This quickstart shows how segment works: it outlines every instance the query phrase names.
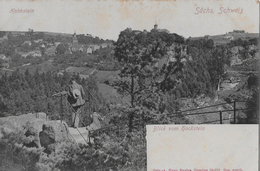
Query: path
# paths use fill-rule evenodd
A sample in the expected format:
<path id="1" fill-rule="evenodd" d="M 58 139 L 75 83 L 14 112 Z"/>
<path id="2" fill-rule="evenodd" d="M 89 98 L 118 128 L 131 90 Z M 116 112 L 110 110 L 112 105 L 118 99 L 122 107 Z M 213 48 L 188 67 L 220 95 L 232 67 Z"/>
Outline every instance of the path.
<path id="1" fill-rule="evenodd" d="M 82 127 L 78 128 L 68 127 L 69 132 L 75 141 L 79 144 L 79 143 L 84 144 L 88 145 L 87 144 L 87 143 L 89 140 L 88 133 L 89 135 L 88 129 L 87 131 L 86 127 Z M 92 139 L 91 137 L 90 142 L 93 143 L 93 138 Z"/>

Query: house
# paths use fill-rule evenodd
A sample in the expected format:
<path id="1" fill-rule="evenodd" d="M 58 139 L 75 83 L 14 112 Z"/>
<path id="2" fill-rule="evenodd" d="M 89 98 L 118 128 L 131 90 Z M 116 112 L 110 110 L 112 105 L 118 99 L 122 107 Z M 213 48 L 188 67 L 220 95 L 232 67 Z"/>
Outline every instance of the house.
<path id="1" fill-rule="evenodd" d="M 25 33 L 21 32 L 12 32 L 11 34 L 13 37 L 17 37 L 23 35 L 25 35 Z"/>
<path id="2" fill-rule="evenodd" d="M 70 48 L 72 52 L 79 51 L 83 52 L 83 45 L 81 45 L 77 43 L 72 43 L 71 47 Z"/>
<path id="3" fill-rule="evenodd" d="M 54 43 L 50 42 L 51 43 L 47 43 L 47 46 L 54 46 Z"/>
<path id="4" fill-rule="evenodd" d="M 62 43 L 60 42 L 55 42 L 54 44 L 56 47 L 60 44 Z"/>
<path id="5" fill-rule="evenodd" d="M 41 57 L 42 55 L 40 50 L 34 50 L 36 51 L 31 51 L 30 54 L 31 56 L 36 57 Z"/>
<path id="6" fill-rule="evenodd" d="M 93 51 L 92 48 L 88 47 L 86 49 L 87 54 L 92 54 Z"/>
<path id="7" fill-rule="evenodd" d="M 110 47 L 112 43 L 103 43 L 99 46 L 102 48 Z M 134 32 L 137 34 L 142 31 L 135 31 L 137 30 L 133 31 Z"/>
<path id="8" fill-rule="evenodd" d="M 245 33 L 245 31 L 243 30 L 233 30 L 233 33 Z"/>
<path id="9" fill-rule="evenodd" d="M 142 31 L 138 30 L 133 30 L 132 33 L 137 34 L 135 35 L 142 33 Z"/>
<path id="10" fill-rule="evenodd" d="M 39 43 L 43 41 L 43 39 L 37 39 L 39 40 L 34 40 L 35 43 Z"/>
<path id="11" fill-rule="evenodd" d="M 40 47 L 45 48 L 46 47 L 45 44 L 41 44 Z"/>
<path id="12" fill-rule="evenodd" d="M 25 45 L 26 44 L 30 46 L 32 45 L 31 41 L 23 41 L 25 42 L 21 45 Z"/>
<path id="13" fill-rule="evenodd" d="M 41 57 L 42 55 L 40 50 L 33 50 L 35 51 L 26 52 L 22 52 L 18 53 L 22 56 L 20 57 L 26 58 L 28 56 L 37 57 Z"/>
<path id="14" fill-rule="evenodd" d="M 93 52 L 101 48 L 99 47 L 101 46 L 99 46 L 95 44 L 89 44 L 86 46 L 91 48 Z"/>
<path id="15" fill-rule="evenodd" d="M 232 35 L 225 35 L 224 38 L 225 39 L 233 40 L 234 38 L 234 36 Z"/>
<path id="16" fill-rule="evenodd" d="M 68 43 L 70 51 L 70 52 L 74 52 L 79 51 L 83 52 L 84 47 L 78 43 L 78 38 L 77 40 L 76 32 L 74 32 L 72 39 L 72 43 Z"/>
<path id="17" fill-rule="evenodd" d="M 166 29 L 157 29 L 158 32 L 164 32 L 169 34 L 170 32 Z"/>

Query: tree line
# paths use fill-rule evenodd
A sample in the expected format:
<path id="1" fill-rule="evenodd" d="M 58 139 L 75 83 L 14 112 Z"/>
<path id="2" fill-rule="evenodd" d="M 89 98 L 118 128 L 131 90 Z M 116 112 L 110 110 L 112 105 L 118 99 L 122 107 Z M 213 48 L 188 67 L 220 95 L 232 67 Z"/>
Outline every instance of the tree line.
<path id="1" fill-rule="evenodd" d="M 64 75 L 59 75 L 55 74 L 50 71 L 43 73 L 39 73 L 38 69 L 34 74 L 30 74 L 28 68 L 24 74 L 17 70 L 13 72 L 11 76 L 3 75 L 0 79 L 0 93 L 1 97 L 0 108 L 0 115 L 1 117 L 13 115 L 17 115 L 24 114 L 30 112 L 47 112 L 50 119 L 60 119 L 60 115 L 61 111 L 60 106 L 60 98 L 52 98 L 52 95 L 59 92 L 66 91 L 71 77 L 71 75 L 65 72 Z M 86 99 L 90 98 L 88 92 L 91 91 L 91 94 L 99 101 L 103 100 L 98 90 L 97 81 L 94 77 L 91 77 L 86 79 L 82 79 L 77 75 L 75 75 L 77 82 L 83 86 L 85 90 L 86 94 Z M 65 119 L 69 120 L 70 118 L 69 111 L 63 111 L 67 114 Z M 85 118 L 88 116 L 82 116 Z"/>

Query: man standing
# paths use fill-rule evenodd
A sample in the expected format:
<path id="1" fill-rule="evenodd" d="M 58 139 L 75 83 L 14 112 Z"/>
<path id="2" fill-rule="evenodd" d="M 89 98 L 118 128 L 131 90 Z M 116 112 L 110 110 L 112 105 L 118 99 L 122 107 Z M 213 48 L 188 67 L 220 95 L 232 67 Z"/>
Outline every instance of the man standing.
<path id="1" fill-rule="evenodd" d="M 72 127 L 77 128 L 79 124 L 79 120 L 80 108 L 84 105 L 85 101 L 83 98 L 85 95 L 85 93 L 82 86 L 76 83 L 76 81 L 74 77 L 70 80 L 70 84 L 68 92 L 68 101 L 71 105 L 73 109 L 72 118 Z"/>

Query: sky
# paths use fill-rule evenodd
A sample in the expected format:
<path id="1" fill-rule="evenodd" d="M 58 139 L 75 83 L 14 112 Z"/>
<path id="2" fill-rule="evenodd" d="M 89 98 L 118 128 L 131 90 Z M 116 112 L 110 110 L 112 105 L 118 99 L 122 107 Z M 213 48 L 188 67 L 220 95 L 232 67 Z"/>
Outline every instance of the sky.
<path id="1" fill-rule="evenodd" d="M 167 1 L 157 0 L 152 1 L 144 0 L 127 0 L 121 1 L 117 0 L 101 0 L 97 1 L 91 0 L 25 0 L 0 0 L 0 30 L 7 31 L 28 31 L 28 28 L 32 28 L 35 31 L 42 31 L 66 33 L 73 34 L 75 30 L 77 34 L 91 34 L 100 38 L 117 40 L 119 33 L 128 27 L 134 30 L 143 30 L 145 29 L 149 31 L 153 28 L 156 22 L 159 28 L 166 29 L 172 33 L 176 33 L 185 37 L 195 37 L 199 36 L 224 34 L 233 30 L 244 30 L 250 33 L 259 33 L 259 3 L 255 0 L 165 0 Z M 34 11 L 30 13 L 13 13 L 17 9 Z M 236 12 L 226 11 L 229 9 L 237 9 Z"/>

